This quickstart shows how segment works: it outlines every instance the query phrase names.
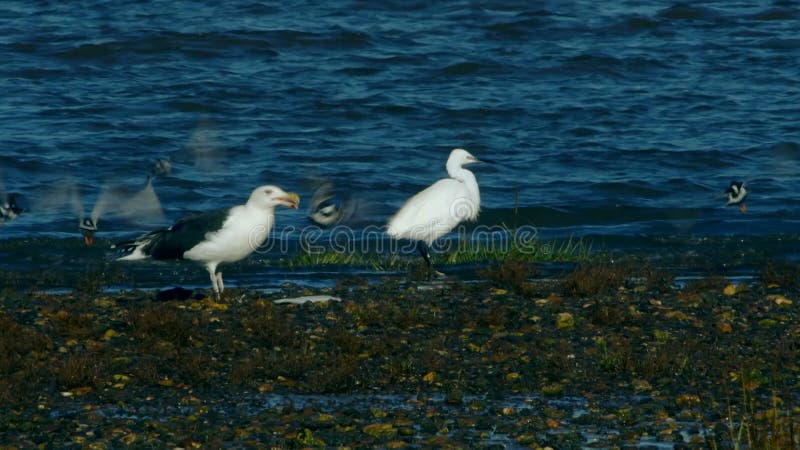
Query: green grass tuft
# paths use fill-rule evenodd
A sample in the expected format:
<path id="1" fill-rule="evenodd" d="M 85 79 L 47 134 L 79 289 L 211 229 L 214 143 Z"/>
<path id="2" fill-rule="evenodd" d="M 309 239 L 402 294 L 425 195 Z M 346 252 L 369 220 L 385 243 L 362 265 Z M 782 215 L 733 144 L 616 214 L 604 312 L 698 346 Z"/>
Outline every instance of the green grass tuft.
<path id="1" fill-rule="evenodd" d="M 512 237 L 507 246 L 482 241 L 470 242 L 464 239 L 460 240 L 456 251 L 447 254 L 445 260 L 447 264 L 458 264 L 493 261 L 506 261 L 511 260 L 525 262 L 576 262 L 590 259 L 592 244 L 584 239 L 576 239 L 570 238 L 564 241 L 553 240 L 549 241 L 536 240 L 520 243 L 515 236 L 515 232 L 507 229 L 507 233 Z"/>
<path id="2" fill-rule="evenodd" d="M 499 238 L 493 242 L 487 239 L 479 240 L 471 240 L 463 236 L 455 242 L 455 247 L 450 251 L 441 252 L 431 249 L 431 256 L 434 266 L 490 262 L 516 261 L 525 262 L 577 262 L 590 260 L 593 254 L 591 242 L 583 239 L 551 240 L 542 240 L 519 234 L 515 231 L 504 226 L 494 235 Z M 405 255 L 396 253 L 372 251 L 365 252 L 336 250 L 329 247 L 317 248 L 313 251 L 301 250 L 287 258 L 278 260 L 277 264 L 292 267 L 319 266 L 353 266 L 364 267 L 379 271 L 388 270 L 405 270 L 419 262 L 419 257 L 416 253 Z"/>

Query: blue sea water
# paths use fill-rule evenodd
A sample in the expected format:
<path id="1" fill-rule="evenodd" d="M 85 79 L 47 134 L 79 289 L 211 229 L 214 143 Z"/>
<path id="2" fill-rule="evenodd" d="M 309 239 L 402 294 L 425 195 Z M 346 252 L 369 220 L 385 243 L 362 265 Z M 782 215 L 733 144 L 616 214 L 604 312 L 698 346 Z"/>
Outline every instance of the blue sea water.
<path id="1" fill-rule="evenodd" d="M 142 187 L 155 160 L 170 158 L 173 171 L 153 182 L 165 215 L 102 216 L 100 236 L 110 239 L 133 236 L 192 212 L 242 203 L 255 185 L 274 184 L 299 193 L 307 205 L 318 179 L 332 180 L 342 191 L 364 200 L 360 224 L 383 225 L 406 198 L 445 174 L 444 163 L 450 148 L 463 147 L 498 164 L 473 166 L 481 186 L 483 203 L 478 225 L 531 225 L 544 238 L 586 237 L 601 248 L 688 252 L 708 241 L 711 247 L 754 247 L 795 259 L 799 253 L 800 200 L 796 193 L 800 162 L 800 2 L 646 2 L 542 1 L 364 2 L 246 1 L 66 2 L 7 0 L 0 5 L 0 191 L 18 192 L 26 213 L 0 229 L 6 247 L 0 265 L 13 268 L 27 253 L 84 252 L 75 217 L 62 192 L 76 184 L 87 214 L 102 185 L 134 192 Z M 747 213 L 726 206 L 721 194 L 732 180 L 745 180 L 750 191 Z M 279 211 L 278 226 L 308 226 L 302 205 L 300 211 Z"/>

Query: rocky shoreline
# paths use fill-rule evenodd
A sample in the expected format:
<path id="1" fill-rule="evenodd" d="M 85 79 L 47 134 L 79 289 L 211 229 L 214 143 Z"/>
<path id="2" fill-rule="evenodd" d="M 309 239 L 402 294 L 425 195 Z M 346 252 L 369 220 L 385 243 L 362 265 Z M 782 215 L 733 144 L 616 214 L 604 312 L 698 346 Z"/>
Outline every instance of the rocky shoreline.
<path id="1" fill-rule="evenodd" d="M 313 448 L 736 448 L 789 448 L 800 439 L 800 308 L 800 268 L 785 264 L 766 266 L 756 281 L 738 286 L 715 274 L 677 287 L 670 274 L 643 264 L 588 263 L 553 280 L 534 281 L 535 265 L 510 261 L 478 270 L 474 280 L 389 277 L 379 281 L 350 278 L 327 290 L 290 285 L 275 293 L 233 289 L 218 303 L 206 291 L 124 292 L 109 294 L 99 289 L 56 295 L 5 287 L 0 305 L 0 438 L 4 448 L 54 447 Z M 335 300 L 300 304 L 275 304 L 275 299 L 305 295 L 329 295 Z"/>

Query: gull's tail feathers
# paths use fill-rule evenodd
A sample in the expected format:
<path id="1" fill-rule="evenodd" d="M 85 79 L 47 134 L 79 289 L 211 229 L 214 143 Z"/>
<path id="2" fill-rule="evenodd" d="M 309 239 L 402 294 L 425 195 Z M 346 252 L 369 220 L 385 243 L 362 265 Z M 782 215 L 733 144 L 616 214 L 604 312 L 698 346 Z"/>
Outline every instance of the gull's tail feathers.
<path id="1" fill-rule="evenodd" d="M 131 240 L 119 242 L 112 245 L 111 248 L 116 249 L 122 255 L 116 259 L 120 260 L 136 260 L 147 259 L 151 257 L 153 248 L 164 236 L 169 230 L 156 230 Z"/>

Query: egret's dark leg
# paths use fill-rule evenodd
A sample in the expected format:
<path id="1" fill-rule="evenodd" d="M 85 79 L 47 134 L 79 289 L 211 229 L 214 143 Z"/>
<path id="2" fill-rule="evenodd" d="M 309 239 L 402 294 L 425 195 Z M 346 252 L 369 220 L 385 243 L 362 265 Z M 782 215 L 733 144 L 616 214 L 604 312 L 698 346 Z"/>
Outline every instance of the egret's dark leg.
<path id="1" fill-rule="evenodd" d="M 431 268 L 431 264 L 429 250 L 427 245 L 422 241 L 418 241 L 417 244 L 417 248 L 419 252 L 424 259 L 429 270 Z"/>

